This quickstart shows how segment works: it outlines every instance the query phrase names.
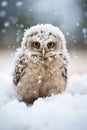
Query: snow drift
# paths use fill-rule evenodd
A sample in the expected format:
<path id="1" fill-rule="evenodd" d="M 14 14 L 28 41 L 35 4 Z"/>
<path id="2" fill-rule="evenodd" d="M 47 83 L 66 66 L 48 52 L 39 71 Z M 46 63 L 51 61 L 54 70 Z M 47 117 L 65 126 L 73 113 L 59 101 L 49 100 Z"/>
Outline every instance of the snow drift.
<path id="1" fill-rule="evenodd" d="M 0 130 L 45 130 L 87 130 L 87 74 L 81 75 L 83 76 L 75 75 L 70 78 L 69 79 L 67 89 L 63 94 L 55 95 L 57 96 L 52 95 L 51 97 L 41 98 L 40 98 L 34 102 L 35 103 L 31 106 L 27 106 L 24 102 L 20 102 L 17 100 L 17 96 L 14 88 L 11 81 L 12 76 L 9 74 L 2 74 L 4 73 L 0 74 Z"/>

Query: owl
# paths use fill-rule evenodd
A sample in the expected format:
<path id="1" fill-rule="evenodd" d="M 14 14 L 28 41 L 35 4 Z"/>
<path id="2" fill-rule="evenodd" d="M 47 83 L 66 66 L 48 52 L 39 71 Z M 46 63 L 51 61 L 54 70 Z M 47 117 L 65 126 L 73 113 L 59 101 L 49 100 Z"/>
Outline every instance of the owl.
<path id="1" fill-rule="evenodd" d="M 68 56 L 64 35 L 62 33 L 59 28 L 50 24 L 44 24 L 46 25 L 41 24 L 40 25 L 32 26 L 32 27 L 25 30 L 24 36 L 21 44 L 21 48 L 19 50 L 16 55 L 15 61 L 15 65 L 13 75 L 13 80 L 15 87 L 17 93 L 20 101 L 24 101 L 26 103 L 32 103 L 37 99 L 40 97 L 43 97 L 50 96 L 53 94 L 55 95 L 63 92 L 66 88 L 67 82 Z"/>

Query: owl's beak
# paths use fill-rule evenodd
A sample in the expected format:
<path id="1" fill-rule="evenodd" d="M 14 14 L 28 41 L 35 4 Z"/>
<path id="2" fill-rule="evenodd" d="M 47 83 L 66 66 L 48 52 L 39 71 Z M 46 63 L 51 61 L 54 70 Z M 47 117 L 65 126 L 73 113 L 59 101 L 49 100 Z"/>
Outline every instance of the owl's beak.
<path id="1" fill-rule="evenodd" d="M 47 51 L 43 48 L 42 47 L 41 53 L 43 57 L 45 56 L 46 52 Z"/>

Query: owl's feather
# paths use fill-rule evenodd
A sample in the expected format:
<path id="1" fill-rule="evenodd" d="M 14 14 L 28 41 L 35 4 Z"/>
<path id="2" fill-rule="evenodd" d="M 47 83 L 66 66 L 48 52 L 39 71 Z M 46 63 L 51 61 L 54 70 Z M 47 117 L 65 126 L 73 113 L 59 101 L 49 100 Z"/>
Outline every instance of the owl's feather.
<path id="1" fill-rule="evenodd" d="M 16 60 L 16 64 L 14 73 L 14 77 L 13 81 L 15 85 L 17 85 L 20 79 L 23 75 L 24 73 L 24 69 L 26 66 L 25 58 L 23 54 L 20 58 L 19 56 L 19 59 Z"/>

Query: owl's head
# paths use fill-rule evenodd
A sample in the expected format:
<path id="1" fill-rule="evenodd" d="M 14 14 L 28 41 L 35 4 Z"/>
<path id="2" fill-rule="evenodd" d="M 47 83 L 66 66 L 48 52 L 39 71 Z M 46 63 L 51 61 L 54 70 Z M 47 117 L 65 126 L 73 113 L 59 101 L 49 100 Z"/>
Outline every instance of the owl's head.
<path id="1" fill-rule="evenodd" d="M 32 27 L 29 29 L 28 29 L 25 31 L 22 43 L 22 48 L 27 49 L 27 52 L 28 50 L 31 54 L 31 55 L 35 56 L 39 56 L 44 58 L 44 57 L 48 58 L 46 57 L 51 57 L 57 54 L 64 54 L 62 53 L 66 52 L 66 48 L 64 35 L 62 33 L 59 29 L 59 28 L 49 24 L 44 24 L 46 25 L 40 24 L 42 25 L 37 25 Z"/>

